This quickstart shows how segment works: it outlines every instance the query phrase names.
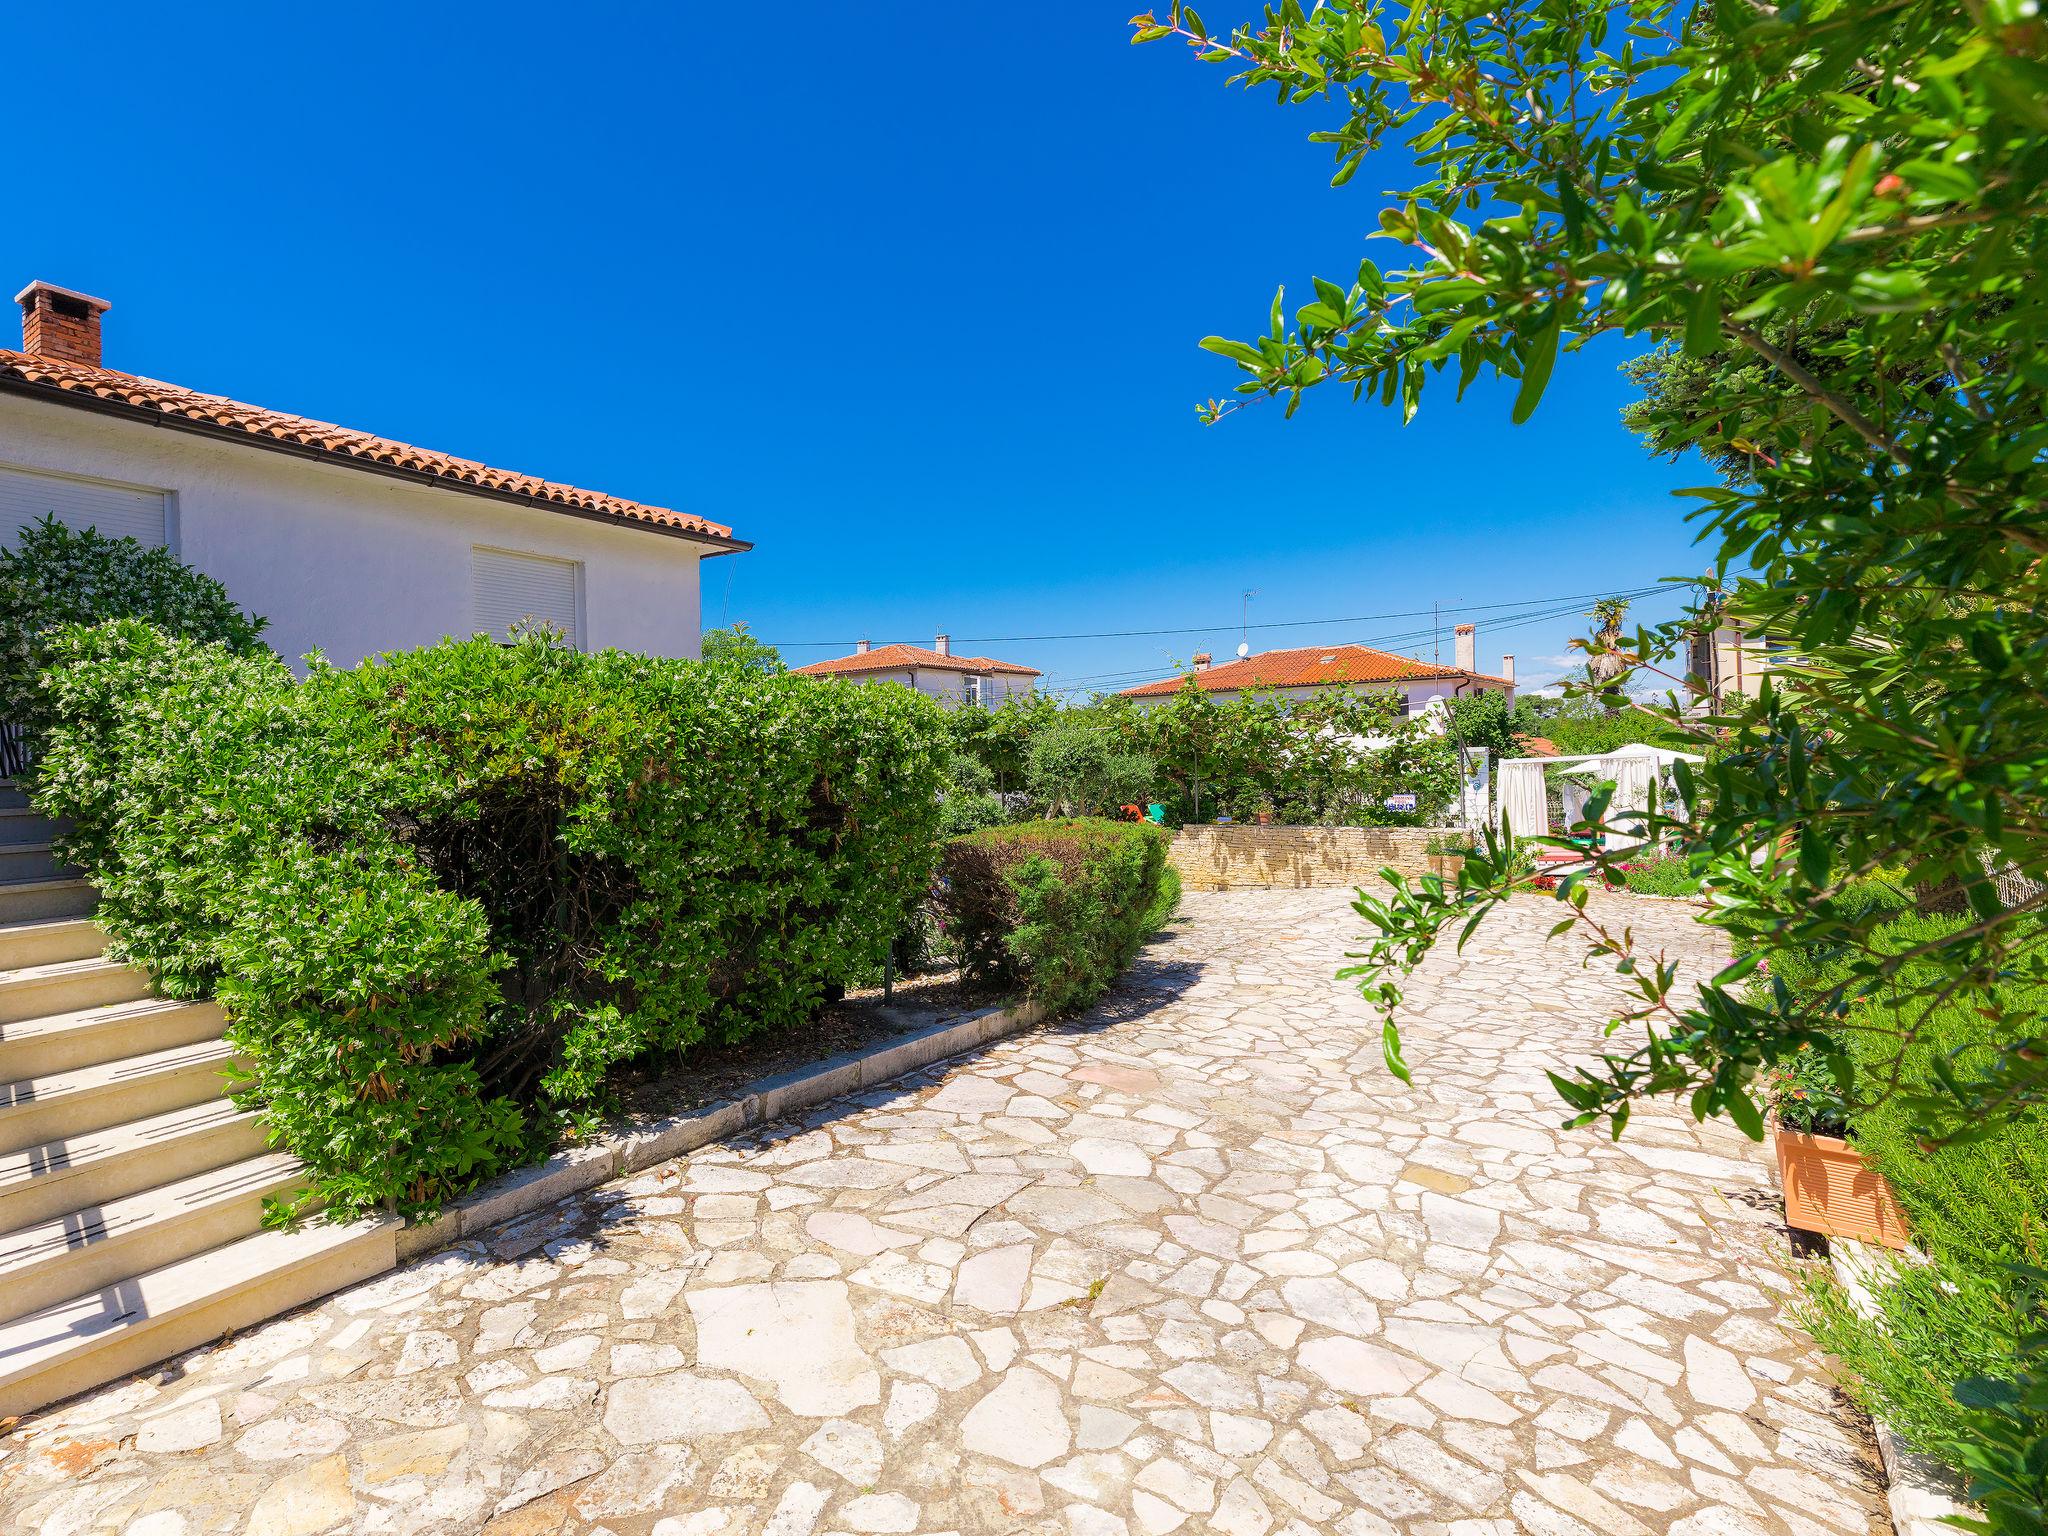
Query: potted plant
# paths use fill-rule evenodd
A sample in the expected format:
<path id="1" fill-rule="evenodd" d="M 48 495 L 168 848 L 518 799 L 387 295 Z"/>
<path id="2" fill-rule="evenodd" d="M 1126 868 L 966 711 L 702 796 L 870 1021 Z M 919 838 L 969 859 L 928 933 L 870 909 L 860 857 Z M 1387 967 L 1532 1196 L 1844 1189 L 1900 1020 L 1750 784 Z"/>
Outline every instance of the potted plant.
<path id="1" fill-rule="evenodd" d="M 1448 883 L 1454 882 L 1459 878 L 1466 857 L 1472 849 L 1469 839 L 1463 836 L 1434 835 L 1425 843 L 1425 851 L 1428 857 L 1430 871 Z"/>
<path id="2" fill-rule="evenodd" d="M 1256 810 L 1257 825 L 1266 826 L 1272 823 L 1274 816 L 1274 806 L 1270 799 L 1261 801 Z"/>
<path id="3" fill-rule="evenodd" d="M 1825 1056 L 1808 1047 L 1777 1073 L 1773 1087 L 1775 1149 L 1785 1200 L 1788 1227 L 1897 1249 L 1906 1247 L 1910 1237 L 1907 1221 L 1886 1178 L 1868 1165 L 1849 1139 L 1845 1102 Z"/>

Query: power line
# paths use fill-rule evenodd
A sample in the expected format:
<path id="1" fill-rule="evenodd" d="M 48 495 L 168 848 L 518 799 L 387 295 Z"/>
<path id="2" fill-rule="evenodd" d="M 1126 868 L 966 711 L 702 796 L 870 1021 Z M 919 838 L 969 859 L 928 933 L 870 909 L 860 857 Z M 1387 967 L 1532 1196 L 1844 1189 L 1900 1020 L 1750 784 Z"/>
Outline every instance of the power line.
<path id="1" fill-rule="evenodd" d="M 1032 643 L 1071 640 L 1156 637 L 1215 633 L 1233 627 L 1225 623 L 1185 627 L 1117 631 L 954 638 L 957 645 Z M 1573 602 L 1610 597 L 1636 598 L 1671 589 L 1661 582 L 1618 593 L 1611 589 L 1541 598 L 1525 598 L 1504 602 L 1441 608 L 1448 615 L 1494 611 L 1537 603 Z M 1436 615 L 1438 607 L 1425 609 L 1325 618 L 1262 622 L 1237 626 L 1243 629 L 1281 629 L 1371 622 Z M 856 642 L 849 639 L 800 642 L 770 641 L 778 649 L 849 647 Z"/>
<path id="2" fill-rule="evenodd" d="M 1152 680 L 1160 674 L 1157 666 L 1050 678 L 1044 686 L 1055 691 L 1070 690 L 1092 684 L 1103 690 L 1121 683 L 1134 683 Z M 1489 625 L 1488 632 L 1492 634 L 1554 620 L 1579 611 L 1570 601 L 1560 606 L 1550 606 L 1506 616 Z M 1380 647 L 1419 642 L 1434 633 L 1429 627 L 1375 636 L 1355 643 Z M 1603 595 L 1634 598 L 1669 589 L 1660 585 L 1628 592 Z"/>

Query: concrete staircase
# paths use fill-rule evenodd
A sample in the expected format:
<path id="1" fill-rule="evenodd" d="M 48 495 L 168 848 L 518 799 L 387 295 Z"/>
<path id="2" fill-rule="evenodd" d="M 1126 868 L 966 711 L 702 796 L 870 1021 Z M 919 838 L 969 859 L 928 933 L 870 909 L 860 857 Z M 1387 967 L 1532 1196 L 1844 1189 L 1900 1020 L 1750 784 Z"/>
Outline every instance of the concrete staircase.
<path id="1" fill-rule="evenodd" d="M 106 959 L 91 884 L 63 866 L 51 846 L 55 829 L 35 814 L 14 784 L 0 779 L 0 1416 L 17 1415 L 126 1374 L 389 1268 L 395 1261 L 395 1219 L 332 1224 L 316 1217 L 290 1232 L 262 1230 L 264 1198 L 291 1195 L 300 1183 L 297 1160 L 267 1148 L 257 1115 L 235 1110 L 221 1070 L 232 1060 L 217 1006 L 155 998 L 142 971 Z"/>

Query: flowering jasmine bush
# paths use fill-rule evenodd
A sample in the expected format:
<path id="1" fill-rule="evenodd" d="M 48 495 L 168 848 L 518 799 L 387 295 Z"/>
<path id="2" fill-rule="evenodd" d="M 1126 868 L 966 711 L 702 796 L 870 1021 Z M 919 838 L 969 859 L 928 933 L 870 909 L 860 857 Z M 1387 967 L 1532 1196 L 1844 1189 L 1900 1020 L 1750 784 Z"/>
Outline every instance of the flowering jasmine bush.
<path id="1" fill-rule="evenodd" d="M 608 652 L 585 656 L 544 639 L 450 642 L 296 680 L 273 656 L 242 656 L 128 620 L 56 635 L 44 690 L 54 720 L 35 790 L 39 807 L 73 822 L 70 851 L 102 887 L 101 916 L 120 948 L 175 995 L 217 994 L 273 1134 L 310 1165 L 315 1193 L 337 1209 L 424 1211 L 502 1168 L 541 1154 L 603 1103 L 607 1070 L 627 1059 L 798 1023 L 846 978 L 878 966 L 932 878 L 944 730 L 938 707 L 911 692 Z"/>
<path id="2" fill-rule="evenodd" d="M 220 643 L 236 653 L 258 652 L 265 621 L 237 610 L 220 583 L 180 563 L 164 548 L 146 548 L 131 538 L 111 539 L 90 527 L 76 531 L 47 516 L 21 531 L 12 548 L 0 550 L 0 720 L 27 728 L 32 742 L 45 726 L 37 680 L 47 660 L 48 635 L 67 625 L 123 617 L 142 617 L 167 632 Z"/>

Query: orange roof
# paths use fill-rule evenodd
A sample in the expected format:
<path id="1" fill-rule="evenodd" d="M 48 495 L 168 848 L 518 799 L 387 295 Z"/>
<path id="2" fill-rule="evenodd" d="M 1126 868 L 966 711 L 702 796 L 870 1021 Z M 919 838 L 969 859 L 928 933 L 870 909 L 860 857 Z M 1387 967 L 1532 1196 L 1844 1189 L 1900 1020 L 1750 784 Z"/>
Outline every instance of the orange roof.
<path id="1" fill-rule="evenodd" d="M 1428 663 L 1362 645 L 1339 645 L 1270 651 L 1191 673 L 1195 686 L 1210 692 L 1231 692 L 1259 688 L 1284 688 L 1457 679 L 1468 679 L 1512 687 L 1508 679 Z M 1174 694 L 1186 681 L 1185 674 L 1122 690 L 1125 697 L 1156 697 Z"/>
<path id="2" fill-rule="evenodd" d="M 921 668 L 979 674 L 993 672 L 1035 677 L 1041 675 L 1038 669 L 988 658 L 953 655 L 905 643 L 893 643 L 875 647 L 866 652 L 812 663 L 792 670 L 810 675 L 844 675 Z"/>
<path id="3" fill-rule="evenodd" d="M 274 411 L 131 374 L 0 347 L 0 389 L 310 457 L 591 518 L 637 526 L 743 551 L 752 545 L 733 538 L 730 528 L 700 517 L 485 465 L 328 423 Z"/>
<path id="4" fill-rule="evenodd" d="M 1534 735 L 1522 735 L 1517 738 L 1526 755 L 1535 758 L 1552 758 L 1560 755 L 1559 750 L 1553 741 L 1545 737 Z"/>

